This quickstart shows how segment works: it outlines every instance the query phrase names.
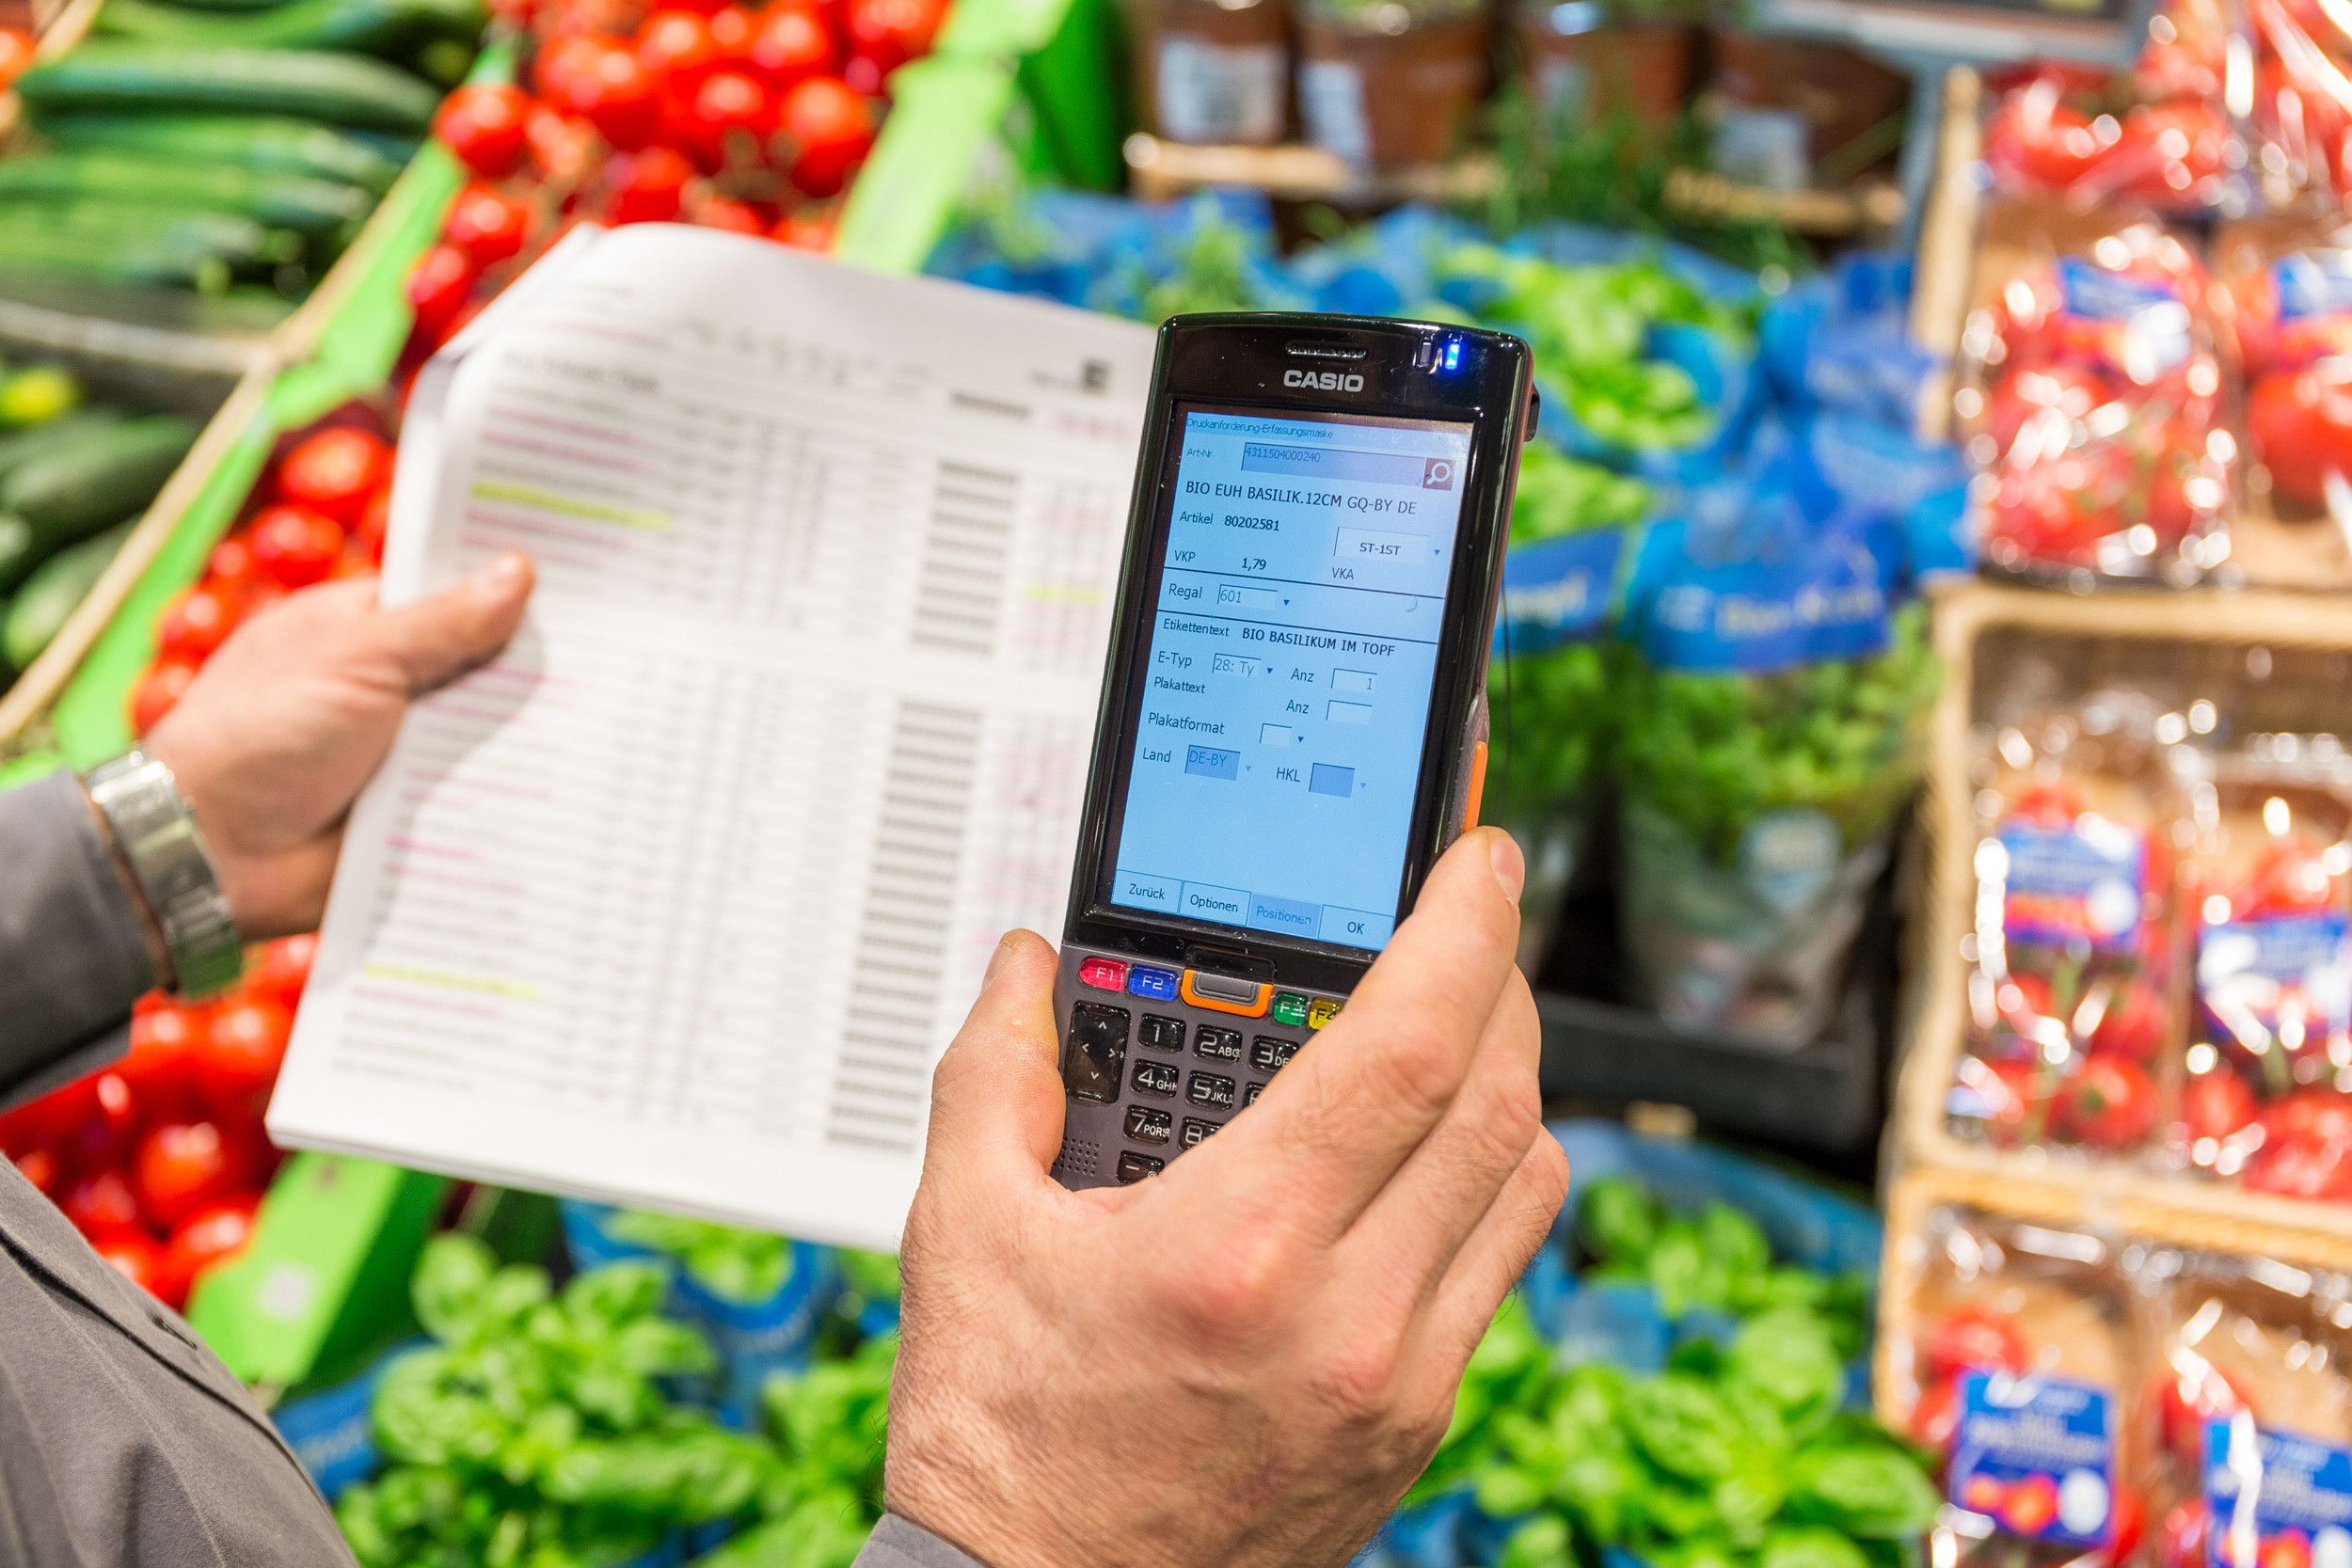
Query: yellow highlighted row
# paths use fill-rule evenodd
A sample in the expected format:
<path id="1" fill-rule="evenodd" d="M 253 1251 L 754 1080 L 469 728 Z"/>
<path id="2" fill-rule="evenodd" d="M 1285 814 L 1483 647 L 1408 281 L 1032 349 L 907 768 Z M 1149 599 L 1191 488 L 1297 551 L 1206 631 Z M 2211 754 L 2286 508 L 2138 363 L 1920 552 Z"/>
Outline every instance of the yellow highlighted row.
<path id="1" fill-rule="evenodd" d="M 476 499 L 515 503 L 562 515 L 651 531 L 665 531 L 672 526 L 672 518 L 667 515 L 568 497 L 533 486 L 503 482 L 477 481 L 469 492 Z"/>
<path id="2" fill-rule="evenodd" d="M 405 981 L 453 990 L 497 995 L 521 1000 L 535 1001 L 544 997 L 543 988 L 532 984 L 488 975 L 478 975 L 396 965 L 373 964 L 365 967 L 362 973 L 368 978 Z"/>

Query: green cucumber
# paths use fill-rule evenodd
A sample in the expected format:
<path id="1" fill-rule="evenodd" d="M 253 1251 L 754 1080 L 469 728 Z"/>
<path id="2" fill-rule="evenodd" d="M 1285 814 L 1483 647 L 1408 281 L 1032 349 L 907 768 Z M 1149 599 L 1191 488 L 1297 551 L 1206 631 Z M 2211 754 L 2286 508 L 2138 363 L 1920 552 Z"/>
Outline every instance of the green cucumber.
<path id="1" fill-rule="evenodd" d="M 382 55 L 435 38 L 478 40 L 487 18 L 477 0 L 293 0 L 265 11 L 233 15 L 211 15 L 143 0 L 108 0 L 95 19 L 92 30 L 99 35 L 161 45 L 270 49 L 329 50 Z"/>
<path id="2" fill-rule="evenodd" d="M 90 201 L 14 201 L 0 197 L 0 265 L 25 245 L 37 254 L 42 245 L 86 243 L 95 246 L 151 247 L 159 255 L 176 250 L 200 257 L 215 257 L 231 272 L 248 272 L 299 260 L 304 252 L 301 236 L 289 230 L 270 228 L 248 217 L 213 209 L 137 202 Z"/>
<path id="3" fill-rule="evenodd" d="M 20 468 L 46 453 L 69 446 L 91 433 L 120 424 L 128 416 L 119 408 L 101 405 L 81 408 L 45 422 L 0 434 L 0 484 Z"/>
<path id="4" fill-rule="evenodd" d="M 136 518 L 124 520 L 54 555 L 36 569 L 8 604 L 4 620 L 0 620 L 0 662 L 22 672 L 49 645 L 99 579 L 135 527 Z"/>
<path id="5" fill-rule="evenodd" d="M 219 111 L 297 116 L 334 125 L 422 135 L 428 131 L 440 96 L 430 85 L 395 67 L 351 55 L 310 51 L 151 45 L 119 40 L 93 40 L 26 71 L 15 85 L 19 98 L 34 116 L 87 110 Z"/>
<path id="6" fill-rule="evenodd" d="M 0 513 L 17 516 L 49 534 L 52 548 L 76 529 L 87 531 L 147 506 L 192 446 L 200 428 L 197 420 L 177 415 L 149 415 L 128 420 L 53 450 L 16 469 L 0 485 Z"/>
<path id="7" fill-rule="evenodd" d="M 381 194 L 395 181 L 404 165 L 350 134 L 305 120 L 283 116 L 65 114 L 43 118 L 34 128 L 53 145 L 71 150 L 103 150 L 169 161 L 230 166 L 266 175 L 293 175 L 339 182 Z"/>
<path id="8" fill-rule="evenodd" d="M 27 199 L 50 201 L 115 200 L 161 206 L 212 208 L 270 226 L 314 233 L 328 232 L 362 222 L 374 204 L 370 193 L 347 184 L 291 175 L 263 175 L 240 167 L 160 163 L 129 151 L 40 152 L 0 160 L 0 202 Z"/>

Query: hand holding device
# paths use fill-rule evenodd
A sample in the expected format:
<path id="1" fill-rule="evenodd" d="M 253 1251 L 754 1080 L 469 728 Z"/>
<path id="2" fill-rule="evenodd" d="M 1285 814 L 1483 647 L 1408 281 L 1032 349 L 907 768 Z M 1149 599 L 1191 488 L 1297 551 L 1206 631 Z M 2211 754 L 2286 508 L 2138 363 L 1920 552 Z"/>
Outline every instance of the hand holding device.
<path id="1" fill-rule="evenodd" d="M 1468 1356 L 1551 1223 L 1567 1187 L 1565 1156 L 1540 1125 L 1535 1008 L 1514 963 L 1522 861 L 1505 834 L 1485 828 L 1465 835 L 1428 874 L 1417 900 L 1340 1017 L 1217 1138 L 1140 1185 L 1070 1192 L 1052 1179 L 1064 1112 L 1053 949 L 1028 932 L 1008 937 L 967 1023 L 938 1066 L 923 1180 L 904 1235 L 904 1331 L 890 1415 L 887 1505 L 996 1567 L 1338 1568 L 1369 1536 L 1435 1450 Z"/>
<path id="2" fill-rule="evenodd" d="M 496 560 L 477 578 L 398 610 L 379 610 L 373 577 L 306 588 L 261 612 L 230 638 L 145 741 L 145 751 L 170 768 L 204 835 L 233 919 L 248 942 L 313 929 L 321 917 L 346 813 L 389 749 L 407 705 L 498 653 L 518 627 L 532 584 L 532 565 L 519 555 Z"/>
<path id="3" fill-rule="evenodd" d="M 1162 329 L 1057 989 L 1070 1118 L 1055 1172 L 1073 1188 L 1139 1181 L 1227 1126 L 1335 1019 L 1414 898 L 1432 861 L 1475 817 L 1486 753 L 1485 675 L 1518 448 L 1535 419 L 1529 350 L 1508 335 L 1423 324 L 1343 317 L 1255 314 L 1177 317 Z"/>

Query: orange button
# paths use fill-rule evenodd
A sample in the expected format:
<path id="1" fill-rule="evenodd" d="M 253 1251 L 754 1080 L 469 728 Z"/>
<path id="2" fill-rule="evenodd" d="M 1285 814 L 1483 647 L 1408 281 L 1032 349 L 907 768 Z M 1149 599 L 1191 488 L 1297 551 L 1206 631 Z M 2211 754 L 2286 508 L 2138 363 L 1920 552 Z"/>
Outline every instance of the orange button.
<path id="1" fill-rule="evenodd" d="M 1188 969 L 1184 973 L 1180 985 L 1182 1001 L 1204 1009 L 1249 1018 L 1263 1017 L 1268 1012 L 1272 989 L 1269 984 L 1237 981 L 1222 976 L 1212 976 L 1211 985 L 1232 988 L 1236 994 L 1229 996 L 1205 992 L 1197 986 L 1198 973 Z M 1248 992 L 1246 998 L 1239 994 L 1246 987 Z"/>
<path id="2" fill-rule="evenodd" d="M 1471 764 L 1470 784 L 1466 795 L 1466 807 L 1462 829 L 1466 832 L 1479 824 L 1488 751 L 1488 741 L 1482 739 L 1475 743 Z"/>

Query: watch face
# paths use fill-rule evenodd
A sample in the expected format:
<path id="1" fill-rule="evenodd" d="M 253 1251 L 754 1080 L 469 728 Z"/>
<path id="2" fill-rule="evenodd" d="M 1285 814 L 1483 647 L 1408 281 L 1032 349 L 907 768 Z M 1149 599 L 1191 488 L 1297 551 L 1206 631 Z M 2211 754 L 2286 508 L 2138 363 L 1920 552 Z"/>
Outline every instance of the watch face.
<path id="1" fill-rule="evenodd" d="M 135 750 L 93 770 L 84 781 L 90 799 L 107 823 L 118 854 L 128 867 L 137 894 L 163 940 L 171 970 L 169 988 L 183 995 L 201 996 L 232 985 L 242 972 L 243 947 L 228 902 L 195 821 L 168 768 Z"/>

